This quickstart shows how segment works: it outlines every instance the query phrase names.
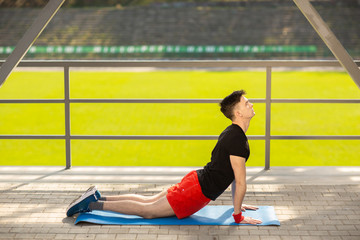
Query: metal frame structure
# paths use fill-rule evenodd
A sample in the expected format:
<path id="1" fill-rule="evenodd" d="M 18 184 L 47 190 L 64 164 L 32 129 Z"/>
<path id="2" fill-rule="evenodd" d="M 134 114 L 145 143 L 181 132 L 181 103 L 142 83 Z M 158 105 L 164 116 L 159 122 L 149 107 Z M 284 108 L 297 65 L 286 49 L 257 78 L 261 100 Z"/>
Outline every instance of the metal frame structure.
<path id="1" fill-rule="evenodd" d="M 249 139 L 260 139 L 265 140 L 265 169 L 270 169 L 270 139 L 360 139 L 360 136 L 271 136 L 271 103 L 360 103 L 360 100 L 350 100 L 344 99 L 340 100 L 308 99 L 271 99 L 271 72 L 273 67 L 301 67 L 318 66 L 325 67 L 331 65 L 339 66 L 338 62 L 330 61 L 215 61 L 44 61 L 30 61 L 21 63 L 20 66 L 25 66 L 29 67 L 33 66 L 44 67 L 55 66 L 64 68 L 64 100 L 0 100 L 0 103 L 64 103 L 65 107 L 65 136 L 60 136 L 46 135 L 38 136 L 30 135 L 26 136 L 6 135 L 0 136 L 0 139 L 65 139 L 66 143 L 66 168 L 71 168 L 71 139 L 216 139 L 216 136 L 72 136 L 70 129 L 71 122 L 70 109 L 70 103 L 103 103 L 107 102 L 116 103 L 124 102 L 131 103 L 135 102 L 148 103 L 209 103 L 218 102 L 218 99 L 149 99 L 70 99 L 69 88 L 70 90 L 70 67 L 153 67 L 162 68 L 167 67 L 182 68 L 247 67 L 264 67 L 266 70 L 266 99 L 252 99 L 253 102 L 262 102 L 266 104 L 266 125 L 265 136 L 250 136 Z M 360 71 L 358 66 L 332 32 L 309 1 L 310 0 L 293 0 L 294 2 L 341 64 L 344 67 L 360 90 Z M 50 0 L 35 21 L 15 47 L 15 49 L 1 66 L 0 71 L 0 87 L 13 70 L 20 62 L 28 50 L 62 5 L 65 0 Z"/>
<path id="2" fill-rule="evenodd" d="M 40 13 L 38 17 L 36 18 L 34 22 L 17 44 L 14 50 L 6 60 L 6 61 L 2 66 L 0 70 L 0 88 L 2 85 L 13 70 L 19 63 L 36 40 L 40 35 L 47 25 L 58 11 L 62 5 L 66 0 L 50 0 Z"/>
<path id="3" fill-rule="evenodd" d="M 30 99 L 26 100 L 14 99 L 8 100 L 0 99 L 0 104 L 4 104 L 8 103 L 15 104 L 59 103 L 64 104 L 65 116 L 65 135 L 0 135 L 0 139 L 64 139 L 66 143 L 66 169 L 71 168 L 71 140 L 143 140 L 216 140 L 219 136 L 209 135 L 123 135 L 71 135 L 71 123 L 70 108 L 72 103 L 160 103 L 218 103 L 222 99 L 70 99 L 70 68 L 77 67 L 93 68 L 98 67 L 145 67 L 168 68 L 185 68 L 189 69 L 210 68 L 214 69 L 228 67 L 237 68 L 252 67 L 263 68 L 266 72 L 266 97 L 263 99 L 250 99 L 255 103 L 266 103 L 266 118 L 265 135 L 259 135 L 247 136 L 251 140 L 265 140 L 265 170 L 270 169 L 270 141 L 283 139 L 292 140 L 360 140 L 360 135 L 324 136 L 315 135 L 299 136 L 288 136 L 271 135 L 271 105 L 274 103 L 335 103 L 360 104 L 360 99 L 273 99 L 271 96 L 271 87 L 272 69 L 278 67 L 300 67 L 341 67 L 337 61 L 23 61 L 18 65 L 22 67 L 59 67 L 63 68 L 64 74 L 64 99 Z M 360 67 L 360 60 L 355 63 Z"/>
<path id="4" fill-rule="evenodd" d="M 316 10 L 308 0 L 293 0 L 294 2 L 300 10 L 310 23 L 314 29 L 322 39 L 327 46 L 334 55 L 349 74 L 360 90 L 360 70 L 346 50 L 327 25 Z"/>
<path id="5" fill-rule="evenodd" d="M 319 35 L 334 55 L 349 74 L 360 90 L 360 70 L 357 66 L 354 61 L 318 13 L 309 0 L 293 0 L 294 2 L 303 14 L 308 20 L 314 29 Z M 22 59 L 28 50 L 50 21 L 60 8 L 65 1 L 66 0 L 50 0 L 41 12 L 40 14 L 16 46 L 14 51 L 10 55 L 0 69 L 0 87 Z"/>

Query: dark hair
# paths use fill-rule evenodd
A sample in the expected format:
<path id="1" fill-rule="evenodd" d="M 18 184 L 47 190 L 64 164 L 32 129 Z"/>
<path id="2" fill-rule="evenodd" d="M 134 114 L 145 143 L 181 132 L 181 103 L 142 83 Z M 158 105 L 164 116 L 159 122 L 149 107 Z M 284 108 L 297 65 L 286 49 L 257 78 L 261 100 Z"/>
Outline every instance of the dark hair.
<path id="1" fill-rule="evenodd" d="M 228 118 L 231 120 L 232 120 L 233 116 L 233 110 L 235 105 L 240 102 L 241 98 L 241 96 L 246 94 L 247 93 L 243 90 L 238 90 L 240 91 L 235 91 L 223 99 L 220 103 L 220 109 L 223 114 Z"/>

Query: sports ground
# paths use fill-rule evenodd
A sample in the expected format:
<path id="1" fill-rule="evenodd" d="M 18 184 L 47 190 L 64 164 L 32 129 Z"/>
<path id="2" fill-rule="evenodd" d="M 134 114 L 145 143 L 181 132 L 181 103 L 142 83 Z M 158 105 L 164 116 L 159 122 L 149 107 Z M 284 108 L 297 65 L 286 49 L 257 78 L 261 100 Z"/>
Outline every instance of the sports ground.
<path id="1" fill-rule="evenodd" d="M 265 71 L 163 71 L 159 70 L 142 72 L 96 72 L 72 71 L 70 77 L 70 97 L 74 99 L 81 98 L 205 98 L 220 99 L 237 89 L 246 89 L 248 99 L 265 98 Z M 129 104 L 117 103 L 71 103 L 71 134 L 76 135 L 218 135 L 230 123 L 220 112 L 217 104 L 169 104 L 133 103 Z M 72 140 L 72 165 L 80 166 L 201 166 L 210 160 L 210 154 L 216 140 Z M 271 135 L 360 135 L 360 104 L 292 104 L 278 103 L 272 104 L 271 127 Z M 360 140 L 271 140 L 271 166 L 360 166 L 359 154 Z M 355 84 L 345 72 L 335 71 L 328 72 L 320 71 L 305 72 L 301 71 L 275 71 L 272 75 L 272 98 L 280 98 L 359 99 L 360 94 Z M 1 104 L 0 134 L 35 134 L 64 135 L 64 104 Z M 1 165 L 65 165 L 65 140 L 0 140 L 1 152 Z M 13 74 L 2 88 L 0 99 L 63 99 L 63 75 L 62 71 L 38 72 L 13 72 Z M 265 103 L 256 103 L 254 107 L 256 113 L 247 135 L 265 135 Z M 250 140 L 251 156 L 247 166 L 264 166 L 264 140 Z"/>

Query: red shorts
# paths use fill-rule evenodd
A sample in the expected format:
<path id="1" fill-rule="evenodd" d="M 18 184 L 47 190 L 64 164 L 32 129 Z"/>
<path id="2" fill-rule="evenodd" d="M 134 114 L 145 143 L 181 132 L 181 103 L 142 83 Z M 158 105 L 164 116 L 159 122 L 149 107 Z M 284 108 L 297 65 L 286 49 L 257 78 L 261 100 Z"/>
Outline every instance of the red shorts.
<path id="1" fill-rule="evenodd" d="M 211 200 L 204 196 L 202 192 L 201 187 L 198 180 L 197 171 L 192 171 L 186 175 L 181 181 L 181 182 L 169 188 L 167 191 L 168 192 L 166 196 L 169 203 L 178 219 L 181 219 L 189 216 L 195 213 L 207 205 Z"/>

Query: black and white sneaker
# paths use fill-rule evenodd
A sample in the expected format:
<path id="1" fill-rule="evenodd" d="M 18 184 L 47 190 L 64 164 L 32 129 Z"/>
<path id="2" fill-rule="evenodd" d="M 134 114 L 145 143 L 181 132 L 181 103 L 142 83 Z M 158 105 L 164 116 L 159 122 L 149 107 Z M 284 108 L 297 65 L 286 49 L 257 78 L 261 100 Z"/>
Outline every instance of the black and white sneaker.
<path id="1" fill-rule="evenodd" d="M 89 208 L 89 204 L 92 202 L 96 202 L 101 196 L 100 192 L 96 189 L 96 186 L 91 186 L 86 192 L 79 197 L 74 200 L 70 204 L 67 209 L 67 216 L 70 217 L 77 213 L 90 211 Z"/>

